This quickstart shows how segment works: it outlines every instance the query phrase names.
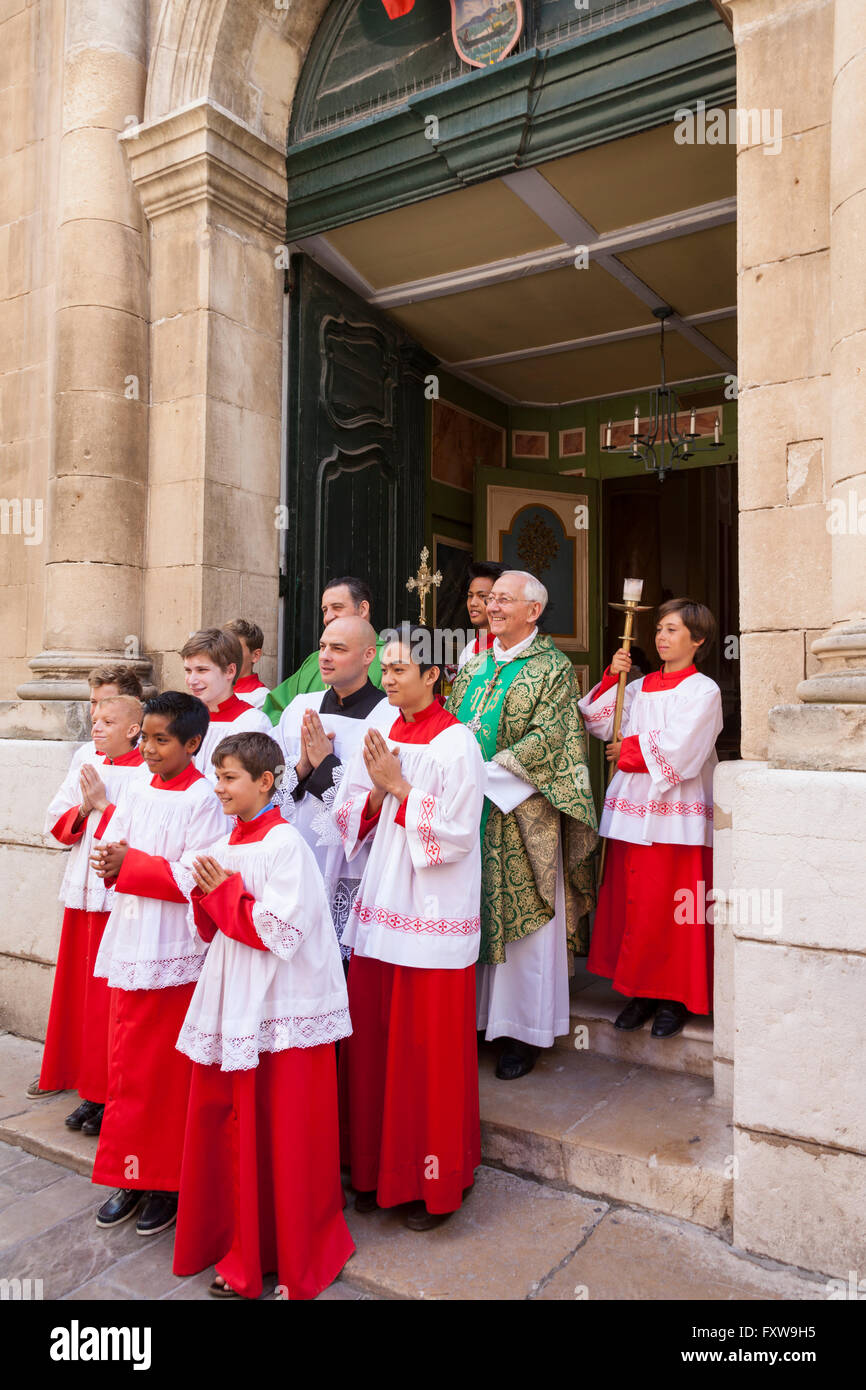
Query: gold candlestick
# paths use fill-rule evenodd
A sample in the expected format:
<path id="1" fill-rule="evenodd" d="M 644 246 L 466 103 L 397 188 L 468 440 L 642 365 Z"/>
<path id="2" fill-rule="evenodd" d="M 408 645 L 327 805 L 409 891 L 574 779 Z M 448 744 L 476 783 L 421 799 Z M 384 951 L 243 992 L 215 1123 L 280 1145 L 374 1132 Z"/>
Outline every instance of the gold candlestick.
<path id="1" fill-rule="evenodd" d="M 410 592 L 417 588 L 420 602 L 419 622 L 423 627 L 426 623 L 426 598 L 432 587 L 438 588 L 442 581 L 442 574 L 438 570 L 434 573 L 430 570 L 427 562 L 429 558 L 429 549 L 425 546 L 422 550 L 420 556 L 421 563 L 417 575 L 409 578 L 406 583 L 406 587 Z"/>
<path id="2" fill-rule="evenodd" d="M 608 606 L 625 613 L 625 630 L 621 638 L 623 649 L 629 652 L 633 639 L 635 617 L 639 612 L 650 611 L 652 605 L 641 605 L 639 601 L 642 594 L 643 581 L 639 579 L 626 579 L 624 583 L 622 603 L 610 602 Z M 619 673 L 614 719 L 612 742 L 617 743 L 620 737 L 625 688 L 627 683 L 627 672 L 623 671 Z M 599 870 L 599 886 L 603 878 L 606 856 L 607 838 L 602 840 Z M 608 786 L 616 770 L 616 764 L 610 763 L 607 780 Z"/>

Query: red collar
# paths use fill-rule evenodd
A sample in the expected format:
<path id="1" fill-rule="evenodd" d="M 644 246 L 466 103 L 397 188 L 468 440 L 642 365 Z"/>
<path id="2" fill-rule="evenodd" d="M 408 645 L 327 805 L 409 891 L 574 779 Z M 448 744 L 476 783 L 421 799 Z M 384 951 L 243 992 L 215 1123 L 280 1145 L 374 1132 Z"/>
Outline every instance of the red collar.
<path id="1" fill-rule="evenodd" d="M 235 694 L 239 693 L 250 692 L 262 688 L 266 688 L 254 671 L 248 676 L 241 677 L 236 683 L 234 689 Z"/>
<path id="2" fill-rule="evenodd" d="M 163 780 L 157 773 L 152 777 L 150 785 L 160 790 L 185 791 L 197 781 L 203 778 L 203 774 L 190 762 L 186 769 L 171 779 Z"/>
<path id="3" fill-rule="evenodd" d="M 413 717 L 412 722 L 405 720 L 401 710 L 388 736 L 399 742 L 412 743 L 428 743 L 445 729 L 459 722 L 456 717 L 445 710 L 438 700 L 434 699 L 428 707 Z"/>
<path id="4" fill-rule="evenodd" d="M 104 753 L 96 753 L 108 766 L 139 766 L 143 765 L 143 760 L 137 745 L 113 760 Z"/>
<path id="5" fill-rule="evenodd" d="M 697 668 L 692 664 L 682 670 L 667 674 L 661 670 L 651 673 L 644 679 L 642 689 L 650 693 L 672 689 L 684 680 L 696 673 Z"/>
<path id="6" fill-rule="evenodd" d="M 478 654 L 491 648 L 493 641 L 492 635 L 487 629 L 479 632 L 475 640 L 474 647 L 475 654 Z"/>
<path id="7" fill-rule="evenodd" d="M 210 712 L 210 722 L 232 722 L 242 714 L 247 713 L 251 707 L 248 703 L 239 699 L 233 692 L 215 711 Z"/>
<path id="8" fill-rule="evenodd" d="M 274 826 L 284 823 L 279 807 L 274 807 L 249 821 L 243 821 L 237 818 L 229 839 L 229 844 L 249 843 L 263 840 Z"/>

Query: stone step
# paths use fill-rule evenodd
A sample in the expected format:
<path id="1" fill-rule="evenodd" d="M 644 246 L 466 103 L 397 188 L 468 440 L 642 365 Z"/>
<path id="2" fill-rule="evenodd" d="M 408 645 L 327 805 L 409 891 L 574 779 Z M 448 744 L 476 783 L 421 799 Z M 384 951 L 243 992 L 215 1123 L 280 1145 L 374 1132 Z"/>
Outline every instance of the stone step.
<path id="1" fill-rule="evenodd" d="M 500 1081 L 494 1076 L 498 1045 L 482 1044 L 479 1055 L 483 1154 L 485 1163 L 554 1187 L 637 1206 L 727 1233 L 732 1207 L 731 1113 L 713 1102 L 712 1083 L 703 1078 L 653 1069 L 584 1051 L 552 1049 L 542 1054 L 531 1074 L 516 1081 Z M 25 1087 L 39 1069 L 40 1044 L 0 1036 L 0 1139 L 88 1177 L 97 1141 L 64 1129 L 63 1119 L 78 1101 L 72 1093 L 37 1101 L 26 1100 Z"/>
<path id="2" fill-rule="evenodd" d="M 625 1062 L 646 1065 L 658 1070 L 682 1073 L 713 1079 L 713 1025 L 711 1017 L 690 1017 L 679 1035 L 666 1039 L 656 1039 L 651 1036 L 652 1019 L 637 1030 L 625 1031 L 614 1028 L 614 1021 L 625 1005 L 626 999 L 597 977 L 579 971 L 571 982 L 570 1001 L 571 1030 L 569 1036 L 556 1039 L 557 1049 L 568 1051 L 580 1047 L 601 1055 Z"/>
<path id="3" fill-rule="evenodd" d="M 496 1044 L 483 1044 L 479 1055 L 483 1153 L 485 1162 L 553 1185 L 638 1206 L 724 1232 L 730 1224 L 733 1198 L 732 1122 L 730 1110 L 714 1102 L 711 1080 L 624 1062 L 589 1051 L 553 1049 L 542 1054 L 531 1073 L 513 1082 L 495 1079 Z"/>

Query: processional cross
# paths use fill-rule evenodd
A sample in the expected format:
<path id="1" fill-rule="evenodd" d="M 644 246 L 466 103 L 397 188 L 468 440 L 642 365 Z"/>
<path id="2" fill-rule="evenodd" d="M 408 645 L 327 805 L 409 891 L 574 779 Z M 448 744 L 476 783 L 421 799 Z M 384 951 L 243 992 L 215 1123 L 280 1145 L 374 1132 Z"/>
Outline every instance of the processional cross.
<path id="1" fill-rule="evenodd" d="M 423 627 L 426 623 L 426 602 L 428 594 L 433 587 L 438 588 L 442 581 L 442 574 L 438 570 L 434 573 L 430 570 L 427 562 L 429 557 L 429 549 L 425 546 L 420 553 L 421 562 L 417 575 L 410 577 L 406 582 L 407 590 L 411 591 L 417 588 L 420 606 L 419 622 Z"/>

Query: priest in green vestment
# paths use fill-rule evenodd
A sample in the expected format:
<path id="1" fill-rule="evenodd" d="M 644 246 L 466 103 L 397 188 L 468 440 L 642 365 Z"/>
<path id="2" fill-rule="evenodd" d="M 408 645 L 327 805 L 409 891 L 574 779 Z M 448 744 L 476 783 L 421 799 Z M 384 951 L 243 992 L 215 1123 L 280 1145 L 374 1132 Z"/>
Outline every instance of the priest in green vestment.
<path id="1" fill-rule="evenodd" d="M 478 1025 L 489 1039 L 503 1039 L 496 1076 L 511 1080 L 532 1070 L 539 1048 L 552 1046 L 556 1035 L 569 1032 L 568 950 L 585 955 L 588 945 L 587 915 L 595 903 L 597 820 L 590 784 L 584 727 L 577 703 L 580 692 L 571 662 L 536 625 L 547 604 L 547 590 L 533 575 L 508 570 L 496 580 L 486 602 L 493 647 L 468 661 L 456 678 L 447 707 L 476 734 L 485 762 L 487 780 L 482 827 L 481 944 L 478 975 Z"/>
<path id="2" fill-rule="evenodd" d="M 368 585 L 362 580 L 353 576 L 344 576 L 330 580 L 323 590 L 321 603 L 323 627 L 338 618 L 357 616 L 370 621 L 372 595 Z M 267 695 L 262 708 L 273 724 L 278 725 L 282 714 L 297 694 L 327 689 L 321 678 L 319 663 L 319 652 L 318 648 L 306 658 L 295 672 Z M 377 642 L 377 653 L 369 669 L 368 675 L 373 684 L 381 689 L 381 675 L 380 656 L 384 641 L 380 638 Z"/>

